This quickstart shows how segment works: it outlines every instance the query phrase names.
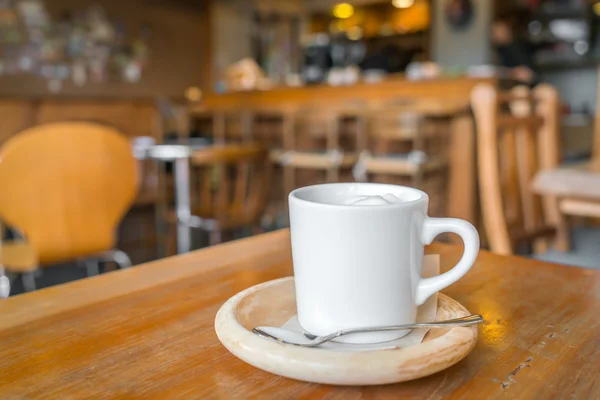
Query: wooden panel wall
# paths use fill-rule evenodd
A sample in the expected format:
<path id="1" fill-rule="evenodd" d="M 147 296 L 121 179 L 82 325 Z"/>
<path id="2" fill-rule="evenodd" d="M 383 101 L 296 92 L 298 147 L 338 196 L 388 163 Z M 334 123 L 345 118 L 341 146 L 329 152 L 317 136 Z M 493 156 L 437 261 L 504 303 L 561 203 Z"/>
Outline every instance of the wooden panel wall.
<path id="1" fill-rule="evenodd" d="M 160 115 L 153 102 L 149 101 L 116 100 L 112 101 L 78 100 L 0 100 L 0 145 L 13 135 L 26 128 L 45 123 L 63 121 L 91 121 L 113 126 L 124 134 L 131 137 L 140 136 L 151 136 L 161 140 Z"/>

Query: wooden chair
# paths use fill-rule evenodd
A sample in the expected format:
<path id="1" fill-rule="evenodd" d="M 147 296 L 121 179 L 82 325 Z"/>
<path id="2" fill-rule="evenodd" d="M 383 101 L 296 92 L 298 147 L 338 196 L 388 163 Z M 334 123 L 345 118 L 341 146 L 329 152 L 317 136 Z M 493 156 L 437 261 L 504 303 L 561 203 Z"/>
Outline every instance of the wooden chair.
<path id="1" fill-rule="evenodd" d="M 215 144 L 236 143 L 241 143 L 253 141 L 253 133 L 255 118 L 254 114 L 249 110 L 207 110 L 195 110 L 192 116 L 195 127 L 203 134 L 211 138 Z"/>
<path id="2" fill-rule="evenodd" d="M 560 222 L 555 199 L 548 197 L 541 198 L 534 193 L 531 187 L 532 178 L 541 169 L 555 168 L 559 164 L 558 139 L 558 95 L 555 89 L 547 85 L 541 85 L 532 91 L 523 87 L 518 87 L 509 92 L 499 92 L 490 84 L 480 84 L 474 88 L 471 97 L 477 128 L 478 168 L 480 197 L 485 231 L 492 251 L 501 254 L 514 254 L 520 245 L 533 245 L 533 251 L 537 253 L 546 251 L 549 239 L 555 237 L 556 227 Z"/>
<path id="3" fill-rule="evenodd" d="M 305 107 L 288 116 L 288 121 L 285 125 L 284 138 L 284 151 L 278 161 L 284 168 L 284 196 L 299 186 L 344 180 L 351 180 L 350 170 L 358 158 L 356 150 L 347 151 L 341 144 L 341 122 L 347 111 L 329 107 Z M 304 173 L 298 176 L 298 172 Z M 347 172 L 346 177 L 342 175 Z"/>
<path id="4" fill-rule="evenodd" d="M 569 217 L 576 217 L 600 219 L 600 100 L 597 107 L 591 159 L 579 164 L 560 167 L 555 169 L 547 169 L 542 171 L 537 175 L 533 185 L 536 191 L 547 196 L 552 196 L 557 199 L 559 212 L 557 230 L 558 228 L 557 240 L 554 247 L 561 251 L 569 251 L 571 247 Z M 598 92 L 600 95 L 600 85 L 598 85 Z M 598 71 L 600 79 L 600 67 Z"/>
<path id="5" fill-rule="evenodd" d="M 414 102 L 399 106 L 375 105 L 367 112 L 363 114 L 365 121 L 365 129 L 359 140 L 360 157 L 353 171 L 355 180 L 407 185 L 426 191 L 430 196 L 430 215 L 447 216 L 447 212 L 444 208 L 447 198 L 446 182 L 449 162 L 448 158 L 449 124 L 447 120 L 437 120 L 430 116 L 427 109 L 420 107 Z"/>
<path id="6" fill-rule="evenodd" d="M 284 151 L 284 143 L 285 132 L 289 132 L 292 128 L 288 125 L 294 121 L 290 116 L 295 112 L 295 107 L 286 104 L 282 104 L 277 107 L 261 107 L 256 109 L 250 110 L 254 116 L 252 127 L 252 134 L 253 142 L 260 144 L 269 150 L 269 158 L 271 162 L 271 188 L 263 219 L 263 226 L 277 228 L 282 227 L 287 219 L 287 199 L 285 195 L 284 182 L 284 169 L 281 162 Z"/>
<path id="7" fill-rule="evenodd" d="M 260 229 L 260 221 L 267 202 L 270 184 L 270 166 L 268 150 L 261 146 L 253 143 L 243 144 L 219 145 L 195 152 L 191 159 L 191 163 L 194 168 L 191 180 L 195 195 L 192 201 L 192 211 L 193 215 L 183 222 L 194 228 L 198 228 L 209 233 L 209 241 L 211 245 L 222 242 L 224 232 L 247 227 Z"/>
<path id="8" fill-rule="evenodd" d="M 592 159 L 594 163 L 600 163 L 600 99 L 600 66 L 597 71 L 597 100 L 595 117 L 594 126 L 594 133 L 593 144 Z"/>
<path id="9" fill-rule="evenodd" d="M 131 265 L 128 256 L 115 248 L 115 234 L 118 224 L 135 200 L 138 184 L 136 164 L 129 141 L 114 129 L 93 123 L 73 122 L 69 123 L 51 123 L 28 129 L 11 138 L 0 150 L 0 219 L 12 227 L 19 229 L 25 236 L 26 242 L 5 242 L 2 246 L 2 263 L 7 270 L 21 274 L 25 290 L 35 289 L 34 272 L 41 265 L 70 261 L 85 262 L 89 273 L 98 272 L 98 261 L 115 261 L 121 268 Z"/>

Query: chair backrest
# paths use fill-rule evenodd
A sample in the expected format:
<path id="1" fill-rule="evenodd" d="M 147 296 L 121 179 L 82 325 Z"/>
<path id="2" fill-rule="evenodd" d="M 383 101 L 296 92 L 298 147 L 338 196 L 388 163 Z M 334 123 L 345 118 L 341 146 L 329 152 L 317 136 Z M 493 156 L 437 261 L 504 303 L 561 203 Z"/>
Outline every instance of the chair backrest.
<path id="1" fill-rule="evenodd" d="M 333 108 L 304 107 L 296 111 L 291 117 L 291 129 L 286 130 L 283 143 L 285 151 L 326 151 L 339 150 L 340 130 L 339 132 L 340 116 Z"/>
<path id="2" fill-rule="evenodd" d="M 293 113 L 294 109 L 284 104 L 279 107 L 265 108 L 261 108 L 253 110 L 247 110 L 253 114 L 252 129 L 252 141 L 263 145 L 271 150 L 276 150 L 281 151 L 283 148 L 283 141 L 286 129 L 286 125 L 292 122 L 289 117 Z"/>
<path id="3" fill-rule="evenodd" d="M 530 186 L 534 175 L 541 169 L 549 169 L 557 167 L 559 163 L 559 104 L 557 91 L 549 85 L 541 85 L 532 91 L 524 87 L 518 87 L 509 92 L 499 92 L 490 84 L 480 84 L 474 88 L 471 97 L 477 128 L 478 166 L 480 198 L 485 229 L 492 251 L 503 254 L 513 254 L 520 243 L 530 243 L 537 239 L 554 235 L 554 229 L 549 222 L 555 206 L 551 198 L 541 198 L 533 193 Z"/>
<path id="4" fill-rule="evenodd" d="M 228 143 L 246 143 L 252 141 L 255 122 L 255 114 L 250 110 L 233 109 L 219 110 L 204 109 L 194 111 L 193 116 L 195 126 L 213 139 L 214 143 L 221 145 Z"/>
<path id="5" fill-rule="evenodd" d="M 592 150 L 592 162 L 600 164 L 600 96 L 600 67 L 598 67 L 597 86 L 597 98 L 596 111 L 594 125 L 593 152 Z"/>
<path id="6" fill-rule="evenodd" d="M 294 151 L 335 151 L 340 150 L 346 153 L 353 153 L 357 151 L 359 130 L 359 117 L 367 107 L 367 103 L 359 99 L 350 99 L 343 102 L 335 103 L 320 101 L 304 105 L 288 113 L 291 123 L 290 130 L 286 131 L 284 137 L 284 149 Z"/>
<path id="7" fill-rule="evenodd" d="M 373 153 L 383 154 L 406 153 L 413 151 L 422 151 L 428 154 L 435 154 L 446 151 L 449 147 L 449 140 L 451 136 L 452 119 L 456 116 L 467 111 L 468 107 L 462 102 L 423 98 L 425 99 L 415 99 L 411 102 L 406 101 L 389 104 L 372 103 L 368 112 L 364 114 L 366 118 L 366 128 L 360 144 L 361 150 L 365 149 Z"/>
<path id="8" fill-rule="evenodd" d="M 217 221 L 222 229 L 234 228 L 258 223 L 267 202 L 270 183 L 270 167 L 268 151 L 263 147 L 255 143 L 241 144 L 219 145 L 195 152 L 190 161 L 197 171 L 192 178 L 196 181 L 199 192 L 198 206 L 200 217 Z"/>
<path id="9" fill-rule="evenodd" d="M 400 106 L 398 107 L 382 107 L 374 108 L 366 115 L 365 128 L 361 143 L 361 150 L 367 150 L 373 154 L 406 153 L 415 150 L 423 150 L 423 140 L 427 134 L 426 130 L 425 115 L 419 111 L 415 111 L 411 106 Z"/>
<path id="10" fill-rule="evenodd" d="M 137 187 L 136 164 L 129 141 L 114 129 L 96 124 L 80 122 L 67 122 L 45 124 L 25 130 L 13 137 L 0 148 L 0 219 L 22 231 L 38 253 L 40 262 L 49 263 L 68 260 L 100 251 L 111 249 L 114 244 L 114 235 L 118 224 L 135 199 Z"/>
<path id="11" fill-rule="evenodd" d="M 301 186 L 329 182 L 337 182 L 341 180 L 341 160 L 343 151 L 341 131 L 343 115 L 337 105 L 322 105 L 303 106 L 288 115 L 284 127 L 283 148 L 285 152 L 280 161 L 283 167 L 284 197 L 291 191 Z"/>
<path id="12" fill-rule="evenodd" d="M 448 161 L 451 120 L 447 115 L 439 116 L 436 108 L 432 116 L 429 109 L 420 101 L 405 102 L 392 105 L 386 104 L 373 104 L 368 112 L 364 113 L 365 125 L 364 133 L 361 137 L 360 147 L 363 151 L 359 160 L 353 171 L 356 180 L 411 186 L 421 189 L 430 195 L 430 215 L 443 217 L 448 215 L 447 199 Z"/>

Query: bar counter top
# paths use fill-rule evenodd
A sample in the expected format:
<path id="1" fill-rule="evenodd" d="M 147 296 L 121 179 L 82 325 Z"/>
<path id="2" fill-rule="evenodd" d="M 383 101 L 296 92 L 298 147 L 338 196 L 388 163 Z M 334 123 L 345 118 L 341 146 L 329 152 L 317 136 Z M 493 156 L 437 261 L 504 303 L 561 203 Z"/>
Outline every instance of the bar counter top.
<path id="1" fill-rule="evenodd" d="M 280 87 L 269 90 L 258 90 L 234 92 L 219 94 L 209 93 L 201 102 L 197 109 L 252 108 L 256 109 L 325 101 L 355 100 L 376 101 L 397 98 L 434 98 L 440 100 L 453 100 L 467 104 L 471 90 L 479 83 L 486 82 L 494 84 L 498 81 L 494 78 L 447 77 L 435 79 L 412 81 L 400 76 L 373 83 L 360 82 L 353 85 L 340 86 L 318 85 L 299 87 Z"/>

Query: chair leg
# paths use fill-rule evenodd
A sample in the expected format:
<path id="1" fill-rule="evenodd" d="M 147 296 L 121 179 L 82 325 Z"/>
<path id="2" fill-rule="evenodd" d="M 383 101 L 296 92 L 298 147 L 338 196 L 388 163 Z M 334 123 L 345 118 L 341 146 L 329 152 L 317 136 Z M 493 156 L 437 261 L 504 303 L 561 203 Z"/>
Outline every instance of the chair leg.
<path id="1" fill-rule="evenodd" d="M 98 261 L 111 261 L 116 263 L 119 269 L 123 269 L 126 268 L 131 267 L 132 263 L 128 255 L 122 250 L 116 249 L 104 252 L 98 255 L 96 259 Z"/>
<path id="2" fill-rule="evenodd" d="M 543 254 L 547 252 L 549 248 L 549 241 L 546 239 L 538 239 L 534 241 L 532 246 L 534 255 L 535 254 Z"/>
<path id="3" fill-rule="evenodd" d="M 113 262 L 117 265 L 119 269 L 129 268 L 132 264 L 132 263 L 128 255 L 123 251 L 116 249 L 98 253 L 87 258 L 77 260 L 76 262 L 78 266 L 85 266 L 88 277 L 95 276 L 100 274 L 100 262 Z"/>
<path id="4" fill-rule="evenodd" d="M 252 228 L 252 234 L 255 235 L 261 234 L 265 232 L 264 228 L 260 225 L 262 224 L 254 224 Z"/>
<path id="5" fill-rule="evenodd" d="M 3 299 L 8 298 L 10 294 L 11 284 L 11 279 L 10 275 L 1 264 L 0 266 L 0 300 Z M 0 229 L 1 231 L 1 226 Z"/>
<path id="6" fill-rule="evenodd" d="M 156 214 L 155 221 L 155 232 L 157 244 L 157 255 L 159 259 L 171 255 L 171 242 L 172 228 L 171 224 L 163 221 L 161 214 L 159 210 L 154 213 Z"/>
<path id="7" fill-rule="evenodd" d="M 166 235 L 166 240 L 162 243 L 164 243 L 164 246 L 163 257 L 167 257 L 178 254 L 177 253 L 177 246 L 175 230 L 170 224 Z"/>
<path id="8" fill-rule="evenodd" d="M 560 213 L 558 217 L 556 228 L 556 236 L 554 242 L 554 248 L 559 251 L 563 252 L 567 252 L 571 250 L 570 231 L 568 216 Z"/>
<path id="9" fill-rule="evenodd" d="M 30 292 L 36 290 L 36 286 L 34 273 L 32 272 L 21 273 L 21 278 L 25 292 Z"/>
<path id="10" fill-rule="evenodd" d="M 114 261 L 119 267 L 119 269 L 123 269 L 131 267 L 132 263 L 128 255 L 124 252 L 120 250 L 113 250 L 112 253 L 112 258 Z"/>
<path id="11" fill-rule="evenodd" d="M 4 299 L 9 297 L 10 293 L 10 281 L 9 279 L 6 275 L 2 274 L 0 276 L 0 299 Z"/>
<path id="12" fill-rule="evenodd" d="M 95 259 L 90 259 L 85 261 L 86 273 L 88 277 L 95 276 L 99 275 L 100 271 L 99 270 L 99 260 Z"/>
<path id="13" fill-rule="evenodd" d="M 214 230 L 209 232 L 209 245 L 213 245 L 220 244 L 222 241 L 222 232 L 218 230 Z"/>

